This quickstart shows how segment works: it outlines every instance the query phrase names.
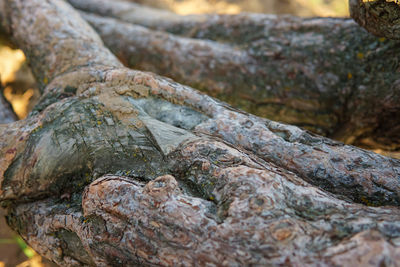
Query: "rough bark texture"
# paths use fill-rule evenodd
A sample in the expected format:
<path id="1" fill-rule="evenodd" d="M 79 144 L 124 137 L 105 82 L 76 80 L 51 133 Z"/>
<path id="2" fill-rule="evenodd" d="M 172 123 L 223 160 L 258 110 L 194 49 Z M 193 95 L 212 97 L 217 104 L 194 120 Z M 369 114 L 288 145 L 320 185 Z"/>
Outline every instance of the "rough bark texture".
<path id="1" fill-rule="evenodd" d="M 400 150 L 400 78 L 400 47 L 397 42 L 377 38 L 367 33 L 350 19 L 307 19 L 251 14 L 227 15 L 195 16 L 179 16 L 129 3 L 87 0 L 83 1 L 71 1 L 76 7 L 103 15 L 108 15 L 131 22 L 126 23 L 113 19 L 84 13 L 84 18 L 94 27 L 108 47 L 127 65 L 134 68 L 162 74 L 205 91 L 209 94 L 256 115 L 300 126 L 315 132 L 347 143 L 369 148 L 378 148 L 390 151 Z M 129 23 L 134 23 L 174 33 L 155 31 Z M 135 15 L 140 13 L 144 18 Z"/>
<path id="2" fill-rule="evenodd" d="M 400 40 L 400 1 L 396 0 L 375 0 L 371 1 L 361 0 L 349 0 L 350 13 L 353 18 L 362 26 L 372 33 L 378 36 L 382 36 L 386 37 L 390 39 Z"/>
<path id="3" fill-rule="evenodd" d="M 0 127 L 0 200 L 8 208 L 7 222 L 39 253 L 61 265 L 133 266 L 176 265 L 231 266 L 256 265 L 332 266 L 355 265 L 369 266 L 396 265 L 400 260 L 400 161 L 379 155 L 308 133 L 298 128 L 263 119 L 234 109 L 227 105 L 192 89 L 156 75 L 127 69 L 104 47 L 96 34 L 73 9 L 60 0 L 1 0 L 0 17 L 16 42 L 27 54 L 37 77 L 43 80 L 43 98 L 29 118 Z"/>

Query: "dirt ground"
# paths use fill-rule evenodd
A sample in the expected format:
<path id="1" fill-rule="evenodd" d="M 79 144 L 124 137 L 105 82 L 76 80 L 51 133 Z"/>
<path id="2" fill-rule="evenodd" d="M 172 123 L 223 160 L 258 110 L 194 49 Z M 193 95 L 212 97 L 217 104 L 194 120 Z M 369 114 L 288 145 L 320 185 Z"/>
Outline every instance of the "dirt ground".
<path id="1" fill-rule="evenodd" d="M 11 244 L 5 243 L 0 242 L 0 261 L 3 262 L 3 266 L 16 266 L 21 263 L 28 260 L 21 249 L 16 242 Z M 5 221 L 4 211 L 1 207 L 0 212 L 0 240 L 13 240 L 15 233 L 10 230 Z M 2 264 L 0 262 L 0 266 L 2 266 Z"/>
<path id="2" fill-rule="evenodd" d="M 26 256 L 21 248 L 17 243 L 15 239 L 18 236 L 8 226 L 5 219 L 5 215 L 4 210 L 0 207 L 0 267 L 15 267 L 13 266 L 22 267 L 56 267 L 57 265 L 37 255 L 30 258 Z"/>

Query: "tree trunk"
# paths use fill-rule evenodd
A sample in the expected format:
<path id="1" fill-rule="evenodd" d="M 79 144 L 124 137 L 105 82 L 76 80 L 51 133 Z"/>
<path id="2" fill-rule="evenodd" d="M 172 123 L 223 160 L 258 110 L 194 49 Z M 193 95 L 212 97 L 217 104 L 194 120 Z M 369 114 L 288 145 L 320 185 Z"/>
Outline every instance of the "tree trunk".
<path id="1" fill-rule="evenodd" d="M 225 15 L 178 16 L 165 11 L 147 8 L 131 3 L 88 0 L 84 1 L 70 0 L 75 6 L 84 10 L 114 17 L 121 20 L 111 19 L 85 13 L 84 17 L 100 35 L 107 46 L 128 66 L 137 69 L 155 72 L 202 90 L 234 106 L 260 116 L 300 126 L 319 134 L 362 147 L 392 151 L 400 150 L 400 78 L 400 47 L 397 42 L 371 36 L 349 19 L 306 19 L 255 14 Z M 134 24 L 140 24 L 163 32 L 148 29 Z M 129 21 L 124 23 L 119 20 Z"/>
<path id="2" fill-rule="evenodd" d="M 27 119 L 0 127 L 0 200 L 8 211 L 7 222 L 39 253 L 61 265 L 134 266 L 176 265 L 229 266 L 272 265 L 353 265 L 372 266 L 393 265 L 400 261 L 400 161 L 314 135 L 293 126 L 285 125 L 242 112 L 190 88 L 153 74 L 127 69 L 103 45 L 99 37 L 71 7 L 60 0 L 0 0 L 0 19 L 18 46 L 24 50 L 43 91 L 42 99 Z"/>

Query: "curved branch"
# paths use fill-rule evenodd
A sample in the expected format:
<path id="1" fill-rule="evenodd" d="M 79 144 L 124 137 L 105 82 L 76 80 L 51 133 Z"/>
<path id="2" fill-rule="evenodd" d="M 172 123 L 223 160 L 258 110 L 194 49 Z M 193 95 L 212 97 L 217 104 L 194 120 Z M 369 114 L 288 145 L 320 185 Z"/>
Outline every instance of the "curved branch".
<path id="1" fill-rule="evenodd" d="M 55 4 L 50 4 L 43 2 L 2 0 L 2 6 L 0 9 L 0 19 L 2 17 L 3 27 L 11 37 L 25 53 L 29 60 L 35 77 L 41 87 L 46 85 L 57 76 L 63 73 L 75 71 L 83 67 L 98 65 L 105 65 L 117 67 L 121 66 L 117 59 L 104 47 L 102 42 L 98 36 L 82 19 L 77 13 L 71 12 L 72 8 L 60 0 Z M 72 16 L 49 16 L 52 14 L 62 14 L 65 12 Z M 75 48 L 83 46 L 91 46 L 88 48 L 79 50 Z M 34 25 L 30 19 L 32 16 L 37 18 Z M 24 15 L 32 11 L 36 13 L 28 17 Z"/>
<path id="2" fill-rule="evenodd" d="M 105 0 L 68 0 L 73 6 L 84 11 L 98 14 L 104 16 L 110 16 L 130 23 L 142 25 L 150 28 L 187 36 L 197 36 L 204 39 L 203 31 L 213 33 L 211 29 L 226 27 L 224 31 L 217 32 L 222 38 L 232 36 L 230 30 L 234 29 L 236 33 L 241 32 L 247 35 L 246 29 L 249 25 L 248 21 L 240 21 L 239 29 L 231 27 L 231 23 L 225 24 L 219 23 L 221 17 L 225 20 L 230 20 L 223 17 L 230 17 L 237 22 L 239 17 L 244 15 L 235 15 L 231 16 L 227 15 L 194 15 L 180 16 L 171 12 L 151 8 L 132 3 L 120 1 L 115 1 L 111 4 Z M 379 36 L 384 36 L 390 39 L 399 39 L 399 29 L 400 7 L 396 0 L 376 0 L 372 1 L 360 0 L 349 0 L 349 6 L 351 15 L 358 23 L 369 31 Z M 256 17 L 251 20 L 250 24 L 259 24 L 265 16 Z M 239 41 L 238 36 L 233 35 L 233 38 Z M 252 32 L 256 28 L 251 25 Z M 276 17 L 270 15 L 269 18 Z"/>
<path id="3" fill-rule="evenodd" d="M 223 43 L 182 37 L 162 32 L 153 31 L 146 28 L 112 19 L 89 14 L 83 14 L 85 19 L 95 28 L 109 48 L 128 66 L 169 76 L 180 82 L 202 89 L 211 95 L 228 102 L 234 106 L 267 118 L 301 126 L 314 132 L 356 145 L 394 151 L 400 149 L 400 142 L 398 118 L 400 114 L 400 82 L 397 73 L 400 51 L 397 43 L 378 39 L 367 34 L 350 20 L 338 19 L 307 19 L 254 15 L 220 16 L 218 24 L 211 26 L 208 22 L 196 36 L 217 40 L 217 36 L 223 36 L 226 29 L 230 27 L 228 43 Z M 247 20 L 254 22 L 258 20 L 256 26 L 252 24 L 257 32 L 246 33 L 235 27 Z"/>
<path id="4" fill-rule="evenodd" d="M 376 0 L 372 1 L 358 0 L 349 0 L 350 13 L 351 17 L 370 32 L 378 36 L 382 36 L 391 39 L 400 40 L 400 5 L 397 0 Z"/>
<path id="5" fill-rule="evenodd" d="M 298 128 L 262 119 L 235 109 L 206 95 L 162 77 L 121 67 L 111 60 L 59 75 L 48 84 L 36 112 L 26 119 L 0 128 L 0 200 L 8 209 L 7 222 L 37 251 L 61 265 L 187 265 L 193 263 L 223 265 L 273 265 L 289 263 L 339 265 L 349 259 L 358 264 L 373 265 L 380 261 L 397 261 L 399 252 L 400 161 L 385 157 L 310 134 Z M 74 11 L 57 0 L 29 0 L 32 11 L 15 4 L 18 14 L 37 25 L 42 16 L 74 17 Z M 92 45 L 80 46 L 77 41 L 76 53 L 110 52 L 104 48 L 92 49 Z M 28 57 L 32 56 L 37 46 L 26 45 Z M 43 36 L 34 31 L 27 41 Z M 65 50 L 50 50 L 54 57 Z M 50 26 L 44 32 L 58 31 Z M 49 12 L 41 13 L 35 8 L 42 8 Z"/>
<path id="6" fill-rule="evenodd" d="M 78 0 L 67 0 L 71 5 L 78 9 L 89 12 L 105 16 L 108 16 L 120 19 L 124 21 L 145 26 L 150 28 L 157 29 L 174 28 L 174 25 L 186 25 L 189 27 L 198 22 L 203 22 L 209 19 L 209 15 L 196 15 L 180 16 L 172 12 L 144 6 L 139 4 L 123 1 L 115 1 L 112 3 L 106 0 L 86 0 L 82 1 Z"/>

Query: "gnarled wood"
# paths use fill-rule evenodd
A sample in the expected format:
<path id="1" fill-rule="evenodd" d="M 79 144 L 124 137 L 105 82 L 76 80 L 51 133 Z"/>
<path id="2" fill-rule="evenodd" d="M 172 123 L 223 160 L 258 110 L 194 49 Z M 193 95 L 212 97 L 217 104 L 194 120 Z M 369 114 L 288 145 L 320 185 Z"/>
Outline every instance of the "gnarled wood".
<path id="1" fill-rule="evenodd" d="M 384 40 L 371 36 L 349 19 L 306 19 L 254 14 L 224 15 L 193 16 L 179 16 L 169 13 L 160 19 L 155 14 L 160 11 L 129 3 L 87 0 L 83 1 L 70 1 L 77 7 L 85 10 L 185 36 L 155 31 L 135 25 L 86 13 L 84 17 L 97 31 L 110 49 L 128 66 L 165 75 L 178 81 L 198 88 L 235 106 L 260 116 L 300 126 L 315 132 L 347 143 L 369 148 L 395 151 L 400 149 L 399 122 L 400 111 L 399 48 L 397 42 Z M 134 14 L 139 13 L 146 17 L 142 20 Z M 153 16 L 147 16 L 145 12 L 151 12 Z"/>
<path id="2" fill-rule="evenodd" d="M 160 76 L 124 68 L 101 43 L 94 32 L 73 9 L 59 0 L 3 0 L 0 13 L 16 43 L 20 44 L 30 59 L 43 73 L 33 72 L 39 77 L 48 79 L 41 102 L 27 119 L 0 128 L 0 200 L 8 209 L 7 221 L 39 253 L 61 265 L 147 265 L 220 265 L 224 266 L 296 264 L 301 265 L 342 265 L 346 263 L 375 266 L 394 263 L 399 260 L 400 214 L 400 161 L 382 156 L 305 132 L 299 128 L 263 119 L 237 110 L 204 94 Z M 48 47 L 48 55 L 39 59 L 34 51 Z M 44 36 L 51 39 L 42 45 L 38 40 Z M 83 56 L 92 64 L 82 65 Z M 63 63 L 69 67 L 64 71 Z"/>
<path id="3" fill-rule="evenodd" d="M 350 14 L 361 26 L 365 28 L 372 33 L 378 36 L 382 36 L 391 39 L 400 40 L 400 2 L 397 0 L 375 0 L 371 1 L 361 0 L 349 0 Z"/>
<path id="4" fill-rule="evenodd" d="M 207 25 L 216 25 L 215 18 L 220 17 L 217 15 L 193 15 L 179 16 L 171 12 L 159 10 L 123 1 L 114 1 L 112 5 L 108 0 L 67 0 L 74 6 L 87 12 L 91 12 L 105 16 L 110 16 L 135 24 L 143 25 L 154 29 L 183 34 L 192 34 L 208 28 Z M 349 0 L 349 7 L 351 16 L 363 27 L 369 31 L 379 36 L 384 36 L 390 39 L 399 39 L 400 34 L 399 30 L 400 20 L 400 6 L 398 0 Z M 229 24 L 225 26 L 218 25 L 219 28 L 227 27 L 233 29 Z M 229 31 L 224 33 L 229 36 Z M 219 32 L 224 35 L 223 31 Z"/>

